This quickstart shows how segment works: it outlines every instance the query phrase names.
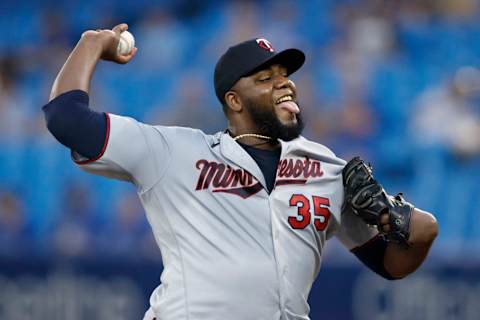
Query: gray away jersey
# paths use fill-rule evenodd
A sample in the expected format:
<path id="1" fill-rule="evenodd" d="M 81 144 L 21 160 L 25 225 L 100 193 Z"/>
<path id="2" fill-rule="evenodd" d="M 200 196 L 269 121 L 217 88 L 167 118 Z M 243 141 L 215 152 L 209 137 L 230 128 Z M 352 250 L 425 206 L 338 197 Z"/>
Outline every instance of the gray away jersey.
<path id="1" fill-rule="evenodd" d="M 268 194 L 261 170 L 245 150 L 226 133 L 207 135 L 198 130 L 178 127 L 150 126 L 126 117 L 109 115 L 109 138 L 102 157 L 86 162 L 80 155 L 73 153 L 74 159 L 85 171 L 134 183 L 161 252 L 164 266 L 160 284 L 151 295 L 149 314 L 154 314 L 158 320 L 209 320 L 224 319 L 237 320 L 253 319 L 278 320 L 309 319 L 308 294 L 320 268 L 323 250 L 326 240 L 335 235 L 349 249 L 361 245 L 377 234 L 377 229 L 366 225 L 354 215 L 340 212 L 344 196 L 341 171 L 346 162 L 336 157 L 328 148 L 301 137 L 289 142 L 280 141 L 282 147 L 275 188 Z"/>

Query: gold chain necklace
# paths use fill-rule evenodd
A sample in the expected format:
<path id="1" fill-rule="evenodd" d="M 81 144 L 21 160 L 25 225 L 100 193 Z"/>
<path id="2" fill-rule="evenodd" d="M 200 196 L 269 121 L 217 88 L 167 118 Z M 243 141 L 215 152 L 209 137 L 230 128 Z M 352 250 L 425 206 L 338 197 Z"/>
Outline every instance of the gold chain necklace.
<path id="1" fill-rule="evenodd" d="M 232 139 L 235 141 L 236 141 L 243 138 L 248 137 L 252 137 L 256 138 L 269 140 L 273 140 L 273 138 L 271 137 L 266 136 L 257 134 L 249 133 L 245 133 L 247 134 L 242 134 L 237 136 Z"/>

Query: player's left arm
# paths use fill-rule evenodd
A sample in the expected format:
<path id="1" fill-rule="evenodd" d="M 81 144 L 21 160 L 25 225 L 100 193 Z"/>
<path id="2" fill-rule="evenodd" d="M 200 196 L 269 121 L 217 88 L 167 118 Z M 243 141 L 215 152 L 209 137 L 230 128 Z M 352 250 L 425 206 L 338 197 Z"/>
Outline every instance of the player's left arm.
<path id="1" fill-rule="evenodd" d="M 438 233 L 438 223 L 432 214 L 414 207 L 411 214 L 409 230 L 410 234 L 407 240 L 409 245 L 405 247 L 394 242 L 389 242 L 386 248 L 383 262 L 385 269 L 392 278 L 402 278 L 415 271 L 422 263 L 425 259 Z M 390 226 L 388 222 L 389 218 L 387 213 L 381 217 L 381 225 L 385 234 L 389 234 Z"/>
<path id="2" fill-rule="evenodd" d="M 433 215 L 417 208 L 405 200 L 401 194 L 394 197 L 387 194 L 383 188 L 373 177 L 371 167 L 367 165 L 359 158 L 353 158 L 345 167 L 343 171 L 343 181 L 345 193 L 344 210 L 357 216 L 367 224 L 378 228 L 379 235 L 360 247 L 353 249 L 352 252 L 363 262 L 373 270 L 388 279 L 395 279 L 402 278 L 416 270 L 425 259 L 434 240 L 438 233 L 438 224 Z"/>

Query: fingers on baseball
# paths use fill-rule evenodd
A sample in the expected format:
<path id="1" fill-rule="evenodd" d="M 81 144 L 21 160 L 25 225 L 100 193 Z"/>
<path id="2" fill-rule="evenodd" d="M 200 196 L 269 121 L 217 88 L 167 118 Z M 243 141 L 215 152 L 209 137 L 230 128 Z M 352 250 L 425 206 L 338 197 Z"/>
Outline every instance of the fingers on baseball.
<path id="1" fill-rule="evenodd" d="M 128 24 L 124 23 L 122 23 L 117 25 L 111 30 L 113 31 L 117 34 L 120 34 L 125 31 L 128 30 Z"/>
<path id="2" fill-rule="evenodd" d="M 117 55 L 117 62 L 121 64 L 125 64 L 129 62 L 135 55 L 138 49 L 136 48 L 138 47 L 134 47 L 131 52 L 127 55 Z"/>

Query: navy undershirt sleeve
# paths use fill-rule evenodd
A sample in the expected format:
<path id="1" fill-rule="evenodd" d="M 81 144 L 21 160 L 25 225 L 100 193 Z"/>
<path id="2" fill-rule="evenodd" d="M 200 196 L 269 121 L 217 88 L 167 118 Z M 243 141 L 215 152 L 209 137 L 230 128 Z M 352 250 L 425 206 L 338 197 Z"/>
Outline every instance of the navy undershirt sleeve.
<path id="1" fill-rule="evenodd" d="M 386 270 L 384 266 L 384 258 L 388 243 L 383 237 L 377 236 L 365 244 L 352 250 L 352 254 L 353 252 L 359 260 L 373 271 L 386 279 L 391 280 L 398 279 L 391 276 Z"/>
<path id="2" fill-rule="evenodd" d="M 82 155 L 91 159 L 95 158 L 101 154 L 107 137 L 107 116 L 105 113 L 92 110 L 88 107 L 89 101 L 89 97 L 87 93 L 81 90 L 74 90 L 62 94 L 51 101 L 42 108 L 44 113 L 48 129 L 59 142 Z"/>

